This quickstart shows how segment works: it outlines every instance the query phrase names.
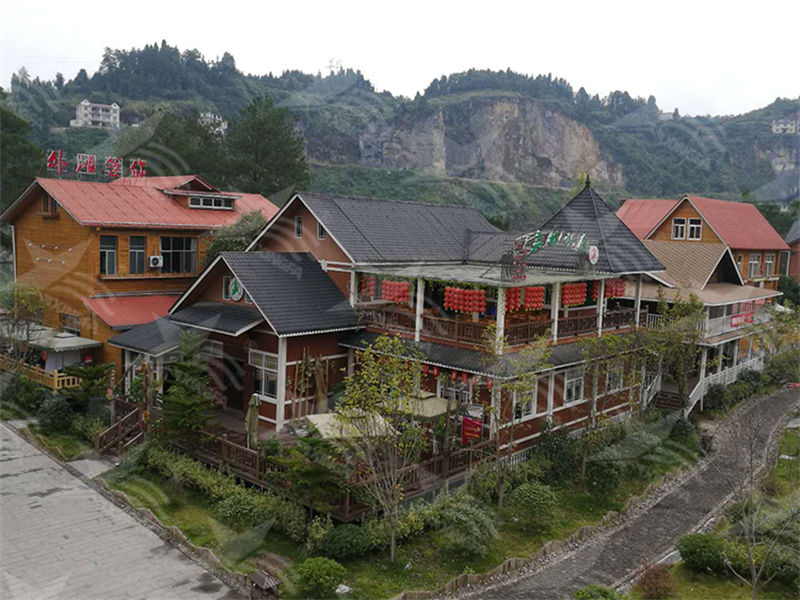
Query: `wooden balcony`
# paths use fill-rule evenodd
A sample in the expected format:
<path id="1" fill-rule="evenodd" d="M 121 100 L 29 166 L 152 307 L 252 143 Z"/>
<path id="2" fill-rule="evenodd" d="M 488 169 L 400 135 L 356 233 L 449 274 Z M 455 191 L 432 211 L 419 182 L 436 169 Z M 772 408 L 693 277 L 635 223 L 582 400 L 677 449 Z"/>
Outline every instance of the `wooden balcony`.
<path id="1" fill-rule="evenodd" d="M 68 375 L 57 370 L 53 371 L 48 371 L 40 367 L 15 360 L 6 355 L 0 355 L 0 371 L 12 371 L 24 374 L 33 381 L 41 384 L 53 390 L 58 390 L 68 388 L 77 388 L 80 384 L 80 378 Z"/>

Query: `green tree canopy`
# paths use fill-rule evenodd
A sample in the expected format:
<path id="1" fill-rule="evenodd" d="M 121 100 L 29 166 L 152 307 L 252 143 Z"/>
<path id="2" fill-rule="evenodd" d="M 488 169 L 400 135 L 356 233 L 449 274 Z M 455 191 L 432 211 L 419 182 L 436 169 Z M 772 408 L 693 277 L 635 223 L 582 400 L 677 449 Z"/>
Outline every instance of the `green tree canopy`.
<path id="1" fill-rule="evenodd" d="M 36 176 L 43 159 L 42 150 L 27 138 L 32 129 L 29 123 L 16 115 L 6 107 L 0 106 L 0 148 L 2 152 L 2 160 L 0 160 L 0 180 L 2 184 L 0 188 L 0 210 L 5 209 L 20 195 Z"/>

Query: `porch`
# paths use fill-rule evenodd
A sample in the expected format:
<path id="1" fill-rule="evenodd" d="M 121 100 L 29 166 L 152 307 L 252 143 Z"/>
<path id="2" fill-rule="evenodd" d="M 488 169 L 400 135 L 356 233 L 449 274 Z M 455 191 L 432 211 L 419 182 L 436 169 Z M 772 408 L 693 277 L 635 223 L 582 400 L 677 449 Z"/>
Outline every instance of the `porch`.
<path id="1" fill-rule="evenodd" d="M 0 355 L 0 371 L 17 372 L 25 375 L 35 382 L 43 385 L 52 390 L 57 391 L 61 389 L 75 388 L 80 385 L 80 378 L 68 375 L 59 370 L 55 370 L 49 371 L 37 365 L 33 365 L 20 361 L 15 360 L 6 355 Z"/>

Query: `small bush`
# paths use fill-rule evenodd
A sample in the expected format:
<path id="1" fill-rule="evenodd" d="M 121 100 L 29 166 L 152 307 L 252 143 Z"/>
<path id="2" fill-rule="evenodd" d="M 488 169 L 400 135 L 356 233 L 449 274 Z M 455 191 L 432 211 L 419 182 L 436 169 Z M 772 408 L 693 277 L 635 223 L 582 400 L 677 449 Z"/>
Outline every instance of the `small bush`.
<path id="1" fill-rule="evenodd" d="M 659 600 L 667 597 L 673 594 L 677 588 L 677 584 L 668 566 L 663 564 L 656 564 L 647 568 L 637 580 L 636 585 L 641 591 L 645 598 L 655 600 Z"/>
<path id="2" fill-rule="evenodd" d="M 600 500 L 605 500 L 609 499 L 614 495 L 622 481 L 622 475 L 623 471 L 619 462 L 612 460 L 588 460 L 586 467 L 586 481 L 588 490 L 592 496 Z"/>
<path id="3" fill-rule="evenodd" d="M 708 572 L 721 574 L 726 572 L 724 559 L 725 543 L 722 539 L 710 534 L 694 534 L 680 538 L 676 545 L 682 559 L 688 568 L 698 572 L 708 573 Z"/>
<path id="4" fill-rule="evenodd" d="M 45 431 L 56 432 L 67 432 L 72 426 L 73 413 L 68 401 L 64 398 L 58 395 L 54 395 L 49 397 L 44 401 L 39 409 L 38 414 L 39 424 Z"/>
<path id="5" fill-rule="evenodd" d="M 370 538 L 364 528 L 358 525 L 350 524 L 346 524 L 335 527 L 324 540 L 322 544 L 322 551 L 325 556 L 339 560 L 344 560 L 363 555 L 371 549 Z"/>
<path id="6" fill-rule="evenodd" d="M 724 409 L 727 407 L 729 399 L 726 387 L 721 384 L 712 384 L 707 389 L 703 401 L 704 408 L 711 409 Z"/>
<path id="7" fill-rule="evenodd" d="M 347 574 L 345 568 L 337 562 L 323 557 L 307 558 L 292 570 L 291 578 L 299 595 L 305 598 L 331 598 L 335 596 L 335 590 Z"/>
<path id="8" fill-rule="evenodd" d="M 764 386 L 764 378 L 761 372 L 753 369 L 743 369 L 738 376 L 737 381 L 745 383 L 751 386 L 751 388 L 755 391 Z"/>
<path id="9" fill-rule="evenodd" d="M 485 557 L 491 545 L 498 537 L 493 514 L 477 504 L 475 500 L 465 495 L 457 494 L 446 502 L 441 514 L 442 530 L 447 542 L 447 549 L 453 553 L 475 557 Z"/>
<path id="10" fill-rule="evenodd" d="M 508 486 L 513 489 L 522 484 L 534 481 L 541 481 L 546 470 L 550 468 L 549 462 L 543 458 L 534 454 L 532 457 L 512 467 L 508 470 L 507 479 Z"/>
<path id="11" fill-rule="evenodd" d="M 796 349 L 790 349 L 781 352 L 769 358 L 766 363 L 764 371 L 764 380 L 775 385 L 789 381 L 800 381 L 800 350 Z"/>
<path id="12" fill-rule="evenodd" d="M 521 485 L 511 492 L 506 503 L 505 510 L 508 516 L 517 518 L 522 524 L 538 528 L 547 528 L 550 524 L 556 503 L 556 496 L 550 487 L 539 482 L 532 482 Z"/>
<path id="13" fill-rule="evenodd" d="M 687 419 L 681 417 L 675 421 L 669 435 L 669 438 L 685 446 L 693 446 L 696 444 L 695 429 L 692 423 Z"/>
<path id="14" fill-rule="evenodd" d="M 482 503 L 488 505 L 494 504 L 498 499 L 499 476 L 494 464 L 482 464 L 471 472 L 467 484 L 467 490 L 469 494 L 477 499 Z"/>
<path id="15" fill-rule="evenodd" d="M 750 384 L 746 382 L 738 381 L 737 382 L 730 384 L 727 389 L 728 398 L 731 403 L 738 403 L 743 401 L 752 396 L 753 390 Z"/>
<path id="16" fill-rule="evenodd" d="M 797 590 L 800 586 L 800 563 L 797 559 L 791 560 L 791 558 L 782 556 L 775 556 L 770 558 L 765 569 L 767 578 L 771 578 L 792 590 Z"/>
<path id="17" fill-rule="evenodd" d="M 590 584 L 584 588 L 573 593 L 574 600 L 624 600 L 623 596 L 612 589 L 607 587 L 595 584 Z"/>
<path id="18" fill-rule="evenodd" d="M 26 374 L 12 375 L 5 385 L 0 398 L 4 402 L 14 405 L 25 411 L 36 413 L 48 395 L 46 388 L 32 381 Z"/>
<path id="19" fill-rule="evenodd" d="M 306 539 L 306 549 L 307 553 L 312 555 L 321 552 L 325 540 L 333 530 L 334 526 L 329 516 L 316 516 L 308 525 Z"/>
<path id="20" fill-rule="evenodd" d="M 218 502 L 214 509 L 214 516 L 220 521 L 235 530 L 240 532 L 254 527 L 264 522 L 268 516 L 250 494 L 238 493 L 230 496 Z"/>
<path id="21" fill-rule="evenodd" d="M 577 440 L 570 438 L 564 429 L 553 432 L 548 424 L 542 433 L 539 442 L 536 446 L 535 453 L 544 459 L 542 463 L 546 468 L 543 479 L 547 481 L 561 482 L 575 479 L 578 473 L 579 457 L 579 445 Z"/>
<path id="22" fill-rule="evenodd" d="M 71 427 L 74 432 L 82 438 L 91 443 L 94 443 L 95 437 L 106 429 L 105 425 L 101 419 L 96 419 L 80 414 L 74 414 L 72 420 Z"/>

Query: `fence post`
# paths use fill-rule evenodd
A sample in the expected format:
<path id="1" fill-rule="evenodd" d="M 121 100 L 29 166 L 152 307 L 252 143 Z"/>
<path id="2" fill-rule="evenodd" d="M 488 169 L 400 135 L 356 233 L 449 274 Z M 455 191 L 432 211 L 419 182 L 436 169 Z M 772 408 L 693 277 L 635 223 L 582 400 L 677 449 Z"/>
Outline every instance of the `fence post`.
<path id="1" fill-rule="evenodd" d="M 117 418 L 116 426 L 117 442 L 117 452 L 118 456 L 121 456 L 122 450 L 122 423 L 120 418 Z"/>

